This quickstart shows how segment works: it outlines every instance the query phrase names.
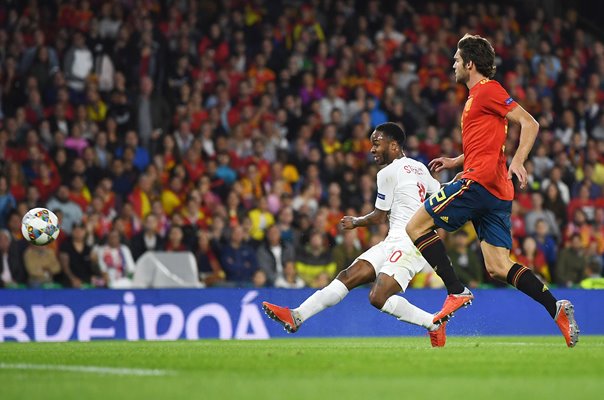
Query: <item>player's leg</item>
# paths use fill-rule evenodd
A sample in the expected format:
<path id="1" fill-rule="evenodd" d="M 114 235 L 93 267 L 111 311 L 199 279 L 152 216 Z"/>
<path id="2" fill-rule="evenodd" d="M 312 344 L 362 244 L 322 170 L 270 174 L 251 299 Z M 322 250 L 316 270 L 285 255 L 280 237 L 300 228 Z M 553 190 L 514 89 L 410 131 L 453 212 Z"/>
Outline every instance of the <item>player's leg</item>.
<path id="1" fill-rule="evenodd" d="M 374 281 L 376 276 L 375 269 L 369 261 L 362 259 L 357 259 L 353 264 L 346 269 L 340 272 L 334 280 L 329 285 L 313 294 L 297 308 L 293 310 L 297 322 L 300 324 L 309 318 L 328 307 L 334 306 L 338 303 L 354 288 Z"/>
<path id="2" fill-rule="evenodd" d="M 399 320 L 430 329 L 436 329 L 437 325 L 433 323 L 433 315 L 415 306 L 403 297 L 398 295 L 403 289 L 394 277 L 384 273 L 379 273 L 377 278 L 369 294 L 369 302 L 376 308 L 384 312 L 394 316 Z"/>
<path id="3" fill-rule="evenodd" d="M 424 327 L 429 331 L 430 335 L 431 343 L 433 347 L 444 347 L 446 340 L 446 320 L 441 324 L 437 324 L 433 322 L 434 316 L 422 309 L 412 304 L 405 298 L 399 295 L 400 292 L 405 290 L 412 277 L 415 273 L 408 269 L 391 264 L 384 267 L 378 275 L 369 295 L 369 299 L 371 304 L 382 312 L 392 315 L 399 320 Z"/>
<path id="4" fill-rule="evenodd" d="M 446 251 L 444 244 L 434 229 L 435 225 L 443 228 L 448 231 L 455 230 L 468 220 L 469 216 L 442 214 L 444 209 L 450 210 L 455 208 L 455 202 L 459 200 L 467 189 L 463 181 L 457 181 L 443 188 L 425 201 L 424 207 L 420 207 L 412 217 L 406 227 L 407 233 L 417 248 L 443 281 L 449 294 L 461 294 L 465 288 L 456 275 Z"/>
<path id="5" fill-rule="evenodd" d="M 557 301 L 550 291 L 548 287 L 537 278 L 530 269 L 520 264 L 513 262 L 509 257 L 509 249 L 492 245 L 483 240 L 481 243 L 481 247 L 485 262 L 486 268 L 490 276 L 500 281 L 508 283 L 529 296 L 543 306 L 558 325 L 569 347 L 574 347 L 579 339 L 579 329 L 574 317 L 574 309 L 572 304 L 567 300 L 563 300 Z"/>
<path id="6" fill-rule="evenodd" d="M 568 300 L 557 301 L 550 291 L 548 287 L 537 278 L 529 268 L 510 260 L 509 253 L 512 246 L 511 229 L 511 201 L 502 201 L 489 194 L 485 194 L 485 203 L 490 204 L 490 211 L 473 221 L 479 238 L 486 268 L 491 277 L 510 284 L 544 306 L 544 307 L 556 322 L 564 336 L 568 346 L 572 347 L 578 342 L 579 330 L 574 317 L 574 307 Z M 489 201 L 488 196 L 494 198 Z"/>
<path id="7" fill-rule="evenodd" d="M 447 321 L 457 309 L 472 303 L 474 296 L 459 280 L 453 269 L 452 265 L 442 241 L 434 229 L 434 225 L 449 231 L 457 230 L 470 219 L 476 211 L 475 204 L 480 204 L 476 199 L 475 188 L 471 186 L 472 181 L 460 180 L 444 187 L 438 192 L 425 201 L 424 206 L 416 212 L 407 225 L 406 230 L 410 238 L 426 260 L 443 280 L 449 294 L 446 299 L 441 310 L 435 316 L 435 322 Z"/>
<path id="8" fill-rule="evenodd" d="M 320 312 L 326 308 L 336 305 L 346 296 L 351 289 L 374 281 L 376 274 L 375 270 L 371 263 L 367 260 L 358 258 L 354 263 L 345 270 L 341 271 L 336 278 L 328 285 L 324 288 L 315 292 L 298 307 L 290 310 L 288 307 L 281 307 L 267 302 L 263 302 L 263 308 L 269 317 L 282 324 L 287 331 L 291 333 L 295 332 L 304 321 Z M 363 254 L 378 253 L 379 249 L 375 246 Z"/>

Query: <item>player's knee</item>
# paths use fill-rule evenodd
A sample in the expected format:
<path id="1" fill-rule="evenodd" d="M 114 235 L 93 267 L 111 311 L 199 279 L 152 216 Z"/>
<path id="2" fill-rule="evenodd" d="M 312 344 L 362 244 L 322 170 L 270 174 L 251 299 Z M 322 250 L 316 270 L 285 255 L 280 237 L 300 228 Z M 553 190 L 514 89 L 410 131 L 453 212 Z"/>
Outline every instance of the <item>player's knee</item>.
<path id="1" fill-rule="evenodd" d="M 408 223 L 405 228 L 407 234 L 410 238 L 413 242 L 414 241 L 419 237 L 421 236 L 417 229 L 413 224 L 409 223 Z"/>
<path id="2" fill-rule="evenodd" d="M 353 278 L 352 274 L 347 270 L 349 269 L 345 269 L 338 273 L 337 277 L 335 278 L 339 280 L 350 290 L 353 286 Z"/>
<path id="3" fill-rule="evenodd" d="M 507 276 L 507 272 L 505 268 L 501 268 L 495 264 L 486 264 L 486 269 L 490 277 L 497 280 L 504 282 L 506 282 Z"/>
<path id="4" fill-rule="evenodd" d="M 387 299 L 387 297 L 383 294 L 372 290 L 369 294 L 369 300 L 371 305 L 380 310 L 382 309 Z"/>

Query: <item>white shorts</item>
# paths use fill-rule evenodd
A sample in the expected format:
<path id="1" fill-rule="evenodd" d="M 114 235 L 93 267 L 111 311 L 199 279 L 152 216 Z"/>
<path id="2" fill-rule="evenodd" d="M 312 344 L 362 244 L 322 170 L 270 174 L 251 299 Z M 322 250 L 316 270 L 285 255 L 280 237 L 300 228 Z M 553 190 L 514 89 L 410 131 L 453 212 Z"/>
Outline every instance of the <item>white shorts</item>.
<path id="1" fill-rule="evenodd" d="M 404 292 L 412 278 L 425 267 L 429 265 L 417 249 L 408 236 L 398 237 L 391 237 L 387 236 L 386 238 L 360 255 L 357 259 L 364 260 L 370 263 L 375 270 L 376 278 L 379 273 L 383 273 L 392 277 L 398 282 Z"/>

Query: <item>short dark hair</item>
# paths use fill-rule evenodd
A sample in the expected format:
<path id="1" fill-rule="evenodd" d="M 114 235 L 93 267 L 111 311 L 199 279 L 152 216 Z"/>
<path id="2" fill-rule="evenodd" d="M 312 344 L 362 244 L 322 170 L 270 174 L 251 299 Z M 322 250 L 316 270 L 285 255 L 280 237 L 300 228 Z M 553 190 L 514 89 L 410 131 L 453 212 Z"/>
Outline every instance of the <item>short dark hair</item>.
<path id="1" fill-rule="evenodd" d="M 405 143 L 406 139 L 406 135 L 404 131 L 398 124 L 391 122 L 387 122 L 379 125 L 375 128 L 375 132 L 376 131 L 382 132 L 388 139 L 396 141 L 400 148 L 402 149 Z"/>
<path id="2" fill-rule="evenodd" d="M 471 61 L 475 64 L 477 71 L 487 78 L 492 78 L 495 74 L 496 69 L 495 64 L 495 52 L 493 47 L 488 40 L 478 35 L 465 34 L 459 41 L 457 46 L 460 51 L 461 58 L 465 64 Z"/>

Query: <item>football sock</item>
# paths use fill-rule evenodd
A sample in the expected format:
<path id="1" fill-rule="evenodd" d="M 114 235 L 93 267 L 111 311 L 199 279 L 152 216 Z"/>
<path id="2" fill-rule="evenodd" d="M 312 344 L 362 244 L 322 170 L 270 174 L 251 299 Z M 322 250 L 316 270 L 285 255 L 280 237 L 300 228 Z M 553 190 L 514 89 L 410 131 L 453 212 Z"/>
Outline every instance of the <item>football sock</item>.
<path id="1" fill-rule="evenodd" d="M 293 315 L 297 323 L 299 324 L 328 307 L 335 305 L 341 301 L 349 292 L 346 286 L 339 279 L 334 279 L 329 285 L 322 289 L 317 291 L 308 298 L 297 308 L 292 310 Z"/>
<path id="2" fill-rule="evenodd" d="M 442 241 L 435 231 L 430 231 L 430 232 L 422 236 L 413 243 L 443 281 L 449 294 L 461 294 L 464 290 L 464 285 L 460 282 L 453 269 L 452 265 Z"/>
<path id="3" fill-rule="evenodd" d="M 436 329 L 437 325 L 433 324 L 433 315 L 415 306 L 402 296 L 394 295 L 387 299 L 382 308 L 381 311 L 394 316 L 401 321 L 407 322 L 424 327 L 430 330 Z"/>
<path id="4" fill-rule="evenodd" d="M 522 265 L 515 263 L 511 268 L 507 275 L 507 282 L 532 298 L 536 301 L 543 305 L 554 319 L 556 312 L 556 300 L 549 290 L 549 288 L 534 275 L 530 269 Z"/>

